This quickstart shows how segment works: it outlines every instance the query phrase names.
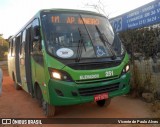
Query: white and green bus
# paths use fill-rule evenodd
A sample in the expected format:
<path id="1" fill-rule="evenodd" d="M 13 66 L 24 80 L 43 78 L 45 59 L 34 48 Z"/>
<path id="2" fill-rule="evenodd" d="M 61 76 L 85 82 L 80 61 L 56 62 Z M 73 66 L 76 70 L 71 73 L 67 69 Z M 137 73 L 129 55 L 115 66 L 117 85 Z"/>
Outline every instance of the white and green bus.
<path id="1" fill-rule="evenodd" d="M 8 58 L 8 64 L 9 74 L 15 83 L 15 87 L 17 90 L 21 88 L 37 99 L 42 106 L 47 116 L 53 116 L 55 113 L 55 106 L 71 105 L 90 102 L 95 102 L 100 106 L 109 105 L 111 98 L 128 93 L 130 88 L 129 81 L 130 83 L 130 74 L 129 57 L 123 45 L 118 37 L 114 32 L 107 18 L 104 16 L 98 13 L 88 11 L 64 9 L 50 9 L 39 11 L 21 30 L 10 39 L 10 42 Z"/>

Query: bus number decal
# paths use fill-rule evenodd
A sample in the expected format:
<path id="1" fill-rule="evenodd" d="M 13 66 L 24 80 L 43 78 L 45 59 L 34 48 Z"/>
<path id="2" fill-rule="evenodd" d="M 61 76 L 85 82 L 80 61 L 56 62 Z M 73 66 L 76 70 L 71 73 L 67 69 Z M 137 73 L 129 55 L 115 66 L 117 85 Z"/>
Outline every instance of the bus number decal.
<path id="1" fill-rule="evenodd" d="M 52 23 L 59 23 L 60 21 L 60 17 L 58 16 L 52 16 Z"/>
<path id="2" fill-rule="evenodd" d="M 106 71 L 105 73 L 106 77 L 114 76 L 113 75 L 113 71 Z"/>

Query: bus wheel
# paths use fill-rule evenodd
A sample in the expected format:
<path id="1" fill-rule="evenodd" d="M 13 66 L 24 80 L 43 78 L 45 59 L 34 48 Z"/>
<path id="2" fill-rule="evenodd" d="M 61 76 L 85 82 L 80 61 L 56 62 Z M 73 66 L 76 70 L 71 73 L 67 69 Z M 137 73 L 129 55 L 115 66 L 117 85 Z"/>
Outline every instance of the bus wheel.
<path id="1" fill-rule="evenodd" d="M 40 107 L 42 107 L 44 111 L 44 113 L 47 117 L 51 117 L 55 115 L 55 107 L 47 103 L 43 98 L 42 92 L 39 86 L 38 85 L 36 92 L 36 97 L 38 101 Z"/>
<path id="2" fill-rule="evenodd" d="M 103 107 L 104 106 L 108 106 L 110 104 L 111 100 L 111 98 L 108 99 L 100 100 L 96 102 L 98 106 Z"/>
<path id="3" fill-rule="evenodd" d="M 16 90 L 21 90 L 21 86 L 17 85 L 19 84 L 14 81 L 14 86 Z"/>
<path id="4" fill-rule="evenodd" d="M 16 90 L 21 90 L 21 86 L 17 84 L 19 83 L 16 83 L 14 73 L 12 73 L 12 77 L 14 82 L 14 86 Z"/>
<path id="5" fill-rule="evenodd" d="M 44 101 L 43 102 L 43 108 L 44 112 L 47 117 L 53 117 L 55 114 L 55 106 L 51 105 Z"/>

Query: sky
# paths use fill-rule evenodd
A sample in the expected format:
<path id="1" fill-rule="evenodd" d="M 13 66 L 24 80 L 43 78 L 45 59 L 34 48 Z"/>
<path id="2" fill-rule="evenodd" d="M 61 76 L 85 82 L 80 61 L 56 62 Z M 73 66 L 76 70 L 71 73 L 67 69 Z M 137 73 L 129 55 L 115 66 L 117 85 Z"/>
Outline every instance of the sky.
<path id="1" fill-rule="evenodd" d="M 100 7 L 104 7 L 105 12 L 106 15 L 110 18 L 114 17 L 134 9 L 150 2 L 155 0 L 100 0 L 101 1 L 99 4 L 98 0 L 0 0 L 0 34 L 3 34 L 3 36 L 6 40 L 9 36 L 16 34 L 17 31 L 21 29 L 21 27 L 27 23 L 27 21 L 33 17 L 33 15 L 41 9 L 56 8 L 65 8 L 78 9 L 85 10 L 98 11 L 91 5 L 99 5 Z M 100 12 L 103 13 L 105 13 L 104 12 Z"/>

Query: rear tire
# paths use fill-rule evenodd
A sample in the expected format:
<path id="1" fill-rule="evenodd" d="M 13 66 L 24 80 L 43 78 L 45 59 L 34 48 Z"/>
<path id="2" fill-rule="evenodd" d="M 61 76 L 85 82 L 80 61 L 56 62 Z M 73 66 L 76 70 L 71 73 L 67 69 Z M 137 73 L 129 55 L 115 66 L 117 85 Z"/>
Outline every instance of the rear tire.
<path id="1" fill-rule="evenodd" d="M 14 86 L 16 90 L 21 90 L 21 86 L 19 85 L 17 85 L 19 84 L 14 81 Z"/>
<path id="2" fill-rule="evenodd" d="M 15 80 L 15 77 L 13 72 L 12 74 L 12 78 L 14 82 L 14 86 L 16 90 L 21 90 L 21 86 L 19 85 L 18 84 Z"/>
<path id="3" fill-rule="evenodd" d="M 108 107 L 111 101 L 110 97 L 109 99 L 100 100 L 96 102 L 99 107 L 103 107 L 104 106 Z"/>

